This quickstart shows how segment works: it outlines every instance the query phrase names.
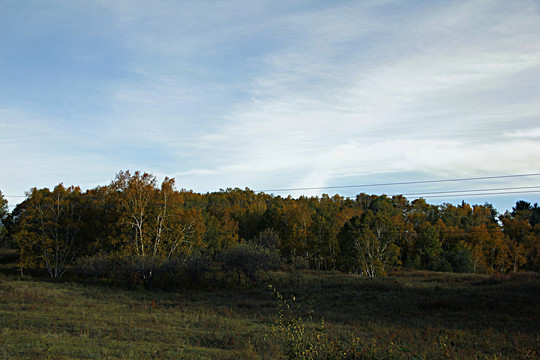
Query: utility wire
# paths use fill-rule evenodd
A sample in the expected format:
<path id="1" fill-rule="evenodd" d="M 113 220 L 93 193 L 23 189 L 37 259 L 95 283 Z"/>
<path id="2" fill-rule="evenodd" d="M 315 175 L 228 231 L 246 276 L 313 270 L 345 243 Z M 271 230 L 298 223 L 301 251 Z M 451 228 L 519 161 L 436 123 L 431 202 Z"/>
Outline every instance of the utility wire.
<path id="1" fill-rule="evenodd" d="M 386 186 L 424 184 L 467 181 L 485 180 L 500 179 L 526 177 L 540 176 L 540 173 L 532 173 L 528 174 L 518 174 L 481 177 L 459 178 L 417 181 L 385 183 L 375 183 L 350 185 L 315 187 L 293 188 L 254 190 L 256 192 L 280 192 L 291 191 L 314 190 L 337 189 L 365 187 Z M 514 190 L 519 189 L 536 188 L 540 186 L 532 186 L 528 187 L 520 187 L 506 188 L 486 189 L 464 190 L 456 190 L 424 193 L 402 194 L 395 194 L 398 195 L 409 196 L 424 195 L 428 195 L 440 193 L 450 193 L 482 191 Z M 22 198 L 27 197 L 24 195 L 5 195 L 3 196 L 12 198 L 17 197 Z"/>
<path id="2" fill-rule="evenodd" d="M 540 186 L 532 186 L 528 187 L 503 188 L 493 189 L 486 189 L 464 190 L 446 191 L 422 193 L 400 194 L 383 194 L 389 196 L 400 196 L 418 198 L 437 198 L 460 197 L 469 197 L 484 196 L 499 195 L 522 194 L 540 193 Z M 500 191 L 492 192 L 495 190 L 514 190 L 516 189 L 537 189 L 539 190 L 516 191 Z M 355 200 L 357 196 L 350 196 L 348 197 L 343 197 L 344 199 Z M 162 206 L 155 204 L 149 204 L 148 207 L 157 207 Z M 14 208 L 18 205 L 8 205 L 8 207 Z M 94 206 L 92 205 L 81 205 L 84 206 Z M 100 205 L 103 206 L 111 206 L 109 205 Z"/>
<path id="3" fill-rule="evenodd" d="M 476 193 L 462 194 L 458 194 L 442 195 L 426 196 L 426 198 L 436 198 L 455 197 L 476 196 L 481 196 L 500 195 L 521 194 L 536 193 L 540 193 L 540 190 L 536 191 L 519 191 L 497 192 Z"/>
<path id="4" fill-rule="evenodd" d="M 468 193 L 480 192 L 497 191 L 517 190 L 530 189 L 539 189 L 540 191 L 540 186 L 526 186 L 522 187 L 515 187 L 497 188 L 483 189 L 461 190 L 438 191 L 432 192 L 428 192 L 410 193 L 398 194 L 404 196 L 415 196 L 419 195 L 421 196 L 426 195 L 449 194 L 459 193 L 458 195 L 462 193 L 465 195 Z M 525 191 L 525 193 L 532 192 L 538 192 L 536 191 Z"/>
<path id="5" fill-rule="evenodd" d="M 399 196 L 419 198 L 435 198 L 458 197 L 468 197 L 494 195 L 519 194 L 540 193 L 540 186 L 533 186 L 529 187 L 504 188 L 496 189 L 487 189 L 465 190 L 446 191 L 432 192 L 423 193 L 395 194 L 382 194 L 389 196 Z M 539 190 L 517 191 L 501 191 L 491 192 L 497 190 L 504 190 L 525 189 L 529 188 L 535 188 Z M 350 196 L 345 198 L 353 200 L 356 199 L 356 196 Z"/>
<path id="6" fill-rule="evenodd" d="M 277 192 L 294 191 L 313 190 L 336 189 L 353 188 L 364 187 L 387 186 L 405 185 L 422 184 L 465 181 L 486 180 L 498 179 L 513 178 L 523 177 L 540 176 L 540 173 L 532 173 L 530 174 L 521 174 L 507 175 L 493 176 L 481 177 L 461 178 L 443 179 L 433 180 L 415 181 L 403 182 L 381 183 L 362 184 L 352 185 L 329 186 L 319 187 L 288 188 L 276 189 L 272 189 L 254 190 L 260 192 Z"/>

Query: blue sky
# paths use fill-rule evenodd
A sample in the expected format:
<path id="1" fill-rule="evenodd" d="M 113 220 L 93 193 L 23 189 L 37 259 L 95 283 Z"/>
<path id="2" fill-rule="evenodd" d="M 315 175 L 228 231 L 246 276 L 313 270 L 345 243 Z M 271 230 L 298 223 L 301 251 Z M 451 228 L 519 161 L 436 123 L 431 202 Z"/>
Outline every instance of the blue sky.
<path id="1" fill-rule="evenodd" d="M 179 187 L 204 192 L 230 187 L 269 189 L 330 186 L 540 173 L 540 4 L 536 0 L 496 1 L 141 1 L 4 1 L 0 2 L 0 188 L 13 206 L 30 187 L 52 187 L 61 182 L 86 188 L 108 184 L 119 170 L 140 170 L 176 178 Z M 350 196 L 360 192 L 388 194 L 540 185 L 540 176 L 456 183 L 422 184 L 415 186 L 374 187 L 323 191 Z M 492 203 L 501 211 L 510 208 L 519 198 L 538 203 L 539 193 L 426 199 L 433 203 L 449 202 Z M 317 196 L 321 190 L 291 192 Z"/>

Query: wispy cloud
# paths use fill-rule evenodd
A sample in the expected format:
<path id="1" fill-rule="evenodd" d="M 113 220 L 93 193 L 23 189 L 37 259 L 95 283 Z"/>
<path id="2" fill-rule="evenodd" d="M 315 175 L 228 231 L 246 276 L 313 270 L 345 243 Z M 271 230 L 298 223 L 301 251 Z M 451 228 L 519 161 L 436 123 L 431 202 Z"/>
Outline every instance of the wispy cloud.
<path id="1" fill-rule="evenodd" d="M 536 1 L 522 0 L 510 4 L 504 1 L 446 1 L 280 2 L 147 2 L 143 1 L 42 5 L 34 7 L 4 6 L 8 12 L 28 22 L 23 28 L 13 19 L 0 22 L 6 51 L 0 58 L 0 95 L 0 145 L 14 155 L 0 164 L 13 172 L 0 178 L 3 192 L 19 192 L 17 183 L 25 177 L 47 183 L 72 180 L 91 183 L 128 167 L 176 177 L 180 186 L 206 192 L 227 187 L 275 188 L 280 187 L 314 187 L 349 183 L 379 175 L 431 177 L 530 172 L 539 170 L 538 120 L 540 116 L 540 91 L 535 80 L 540 76 L 540 10 Z M 32 168 L 36 177 L 27 176 Z"/>
<path id="2" fill-rule="evenodd" d="M 499 133 L 488 134 L 496 123 L 520 122 L 520 126 L 531 126 L 530 117 L 540 115 L 538 108 L 525 93 L 522 102 L 506 103 L 504 93 L 501 98 L 490 96 L 490 92 L 503 86 L 524 71 L 537 70 L 540 63 L 540 51 L 527 45 L 539 34 L 540 22 L 527 12 L 530 8 L 502 13 L 485 2 L 483 7 L 463 5 L 452 8 L 432 9 L 435 18 L 409 19 L 396 23 L 394 18 L 379 18 L 380 28 L 384 28 L 384 37 L 409 44 L 428 43 L 428 48 L 414 47 L 413 51 L 401 50 L 398 44 L 389 42 L 386 58 L 379 62 L 369 61 L 359 56 L 355 62 L 356 48 L 362 48 L 362 39 L 332 31 L 326 38 L 320 29 L 317 34 L 326 39 L 323 51 L 309 42 L 318 43 L 309 36 L 301 40 L 301 51 L 291 47 L 267 57 L 265 70 L 253 83 L 254 100 L 238 105 L 220 134 L 211 136 L 217 149 L 229 149 L 227 156 L 233 162 L 249 164 L 246 168 L 264 173 L 264 169 L 302 168 L 305 180 L 299 178 L 298 183 L 316 182 L 323 184 L 342 166 L 372 169 L 372 173 L 418 168 L 436 173 L 452 168 L 454 172 L 496 171 L 510 171 L 505 161 L 511 161 L 511 155 L 501 157 L 504 161 L 485 161 L 484 152 L 510 154 L 517 144 L 502 141 Z M 352 21 L 362 22 L 362 16 L 348 17 L 350 8 L 342 8 L 341 27 L 353 26 Z M 342 43 L 351 41 L 353 46 L 343 64 L 333 58 L 343 50 Z M 493 11 L 493 23 L 471 22 L 473 17 Z M 530 143 L 522 150 L 532 154 L 538 151 L 538 146 Z M 347 147 L 347 155 L 339 156 L 343 143 L 357 144 Z M 506 26 L 525 20 L 519 25 L 513 34 Z M 435 39 L 425 34 L 437 28 Z M 238 148 L 226 145 L 231 139 Z M 375 46 L 376 51 L 385 52 L 382 46 Z M 398 48 L 397 55 L 390 53 L 393 48 Z M 499 41 L 502 31 L 507 38 Z M 450 135 L 459 140 L 446 140 Z"/>

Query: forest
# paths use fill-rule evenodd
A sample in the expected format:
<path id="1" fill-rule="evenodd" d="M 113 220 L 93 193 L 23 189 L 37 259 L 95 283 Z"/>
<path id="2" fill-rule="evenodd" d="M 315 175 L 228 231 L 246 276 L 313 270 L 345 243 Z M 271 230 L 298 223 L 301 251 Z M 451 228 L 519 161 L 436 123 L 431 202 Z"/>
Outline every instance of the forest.
<path id="1" fill-rule="evenodd" d="M 519 200 L 511 211 L 500 214 L 489 204 L 471 206 L 464 202 L 457 206 L 450 204 L 430 205 L 423 199 L 409 201 L 403 196 L 380 196 L 361 193 L 354 198 L 324 195 L 320 197 L 282 197 L 238 188 L 203 194 L 176 188 L 175 179 L 166 178 L 159 185 L 155 175 L 143 172 L 119 171 L 110 184 L 83 191 L 78 187 L 59 184 L 52 189 L 29 189 L 25 200 L 9 212 L 5 198 L 0 194 L 2 244 L 18 250 L 21 275 L 28 269 L 42 269 L 55 280 L 71 269 L 89 277 L 98 277 L 111 270 L 140 278 L 149 285 L 160 275 L 182 268 L 187 277 L 195 282 L 213 265 L 218 264 L 239 282 L 256 282 L 262 274 L 285 265 L 292 269 L 330 270 L 370 277 L 384 276 L 389 270 L 402 268 L 462 273 L 499 274 L 522 271 L 538 271 L 540 267 L 540 207 Z"/>

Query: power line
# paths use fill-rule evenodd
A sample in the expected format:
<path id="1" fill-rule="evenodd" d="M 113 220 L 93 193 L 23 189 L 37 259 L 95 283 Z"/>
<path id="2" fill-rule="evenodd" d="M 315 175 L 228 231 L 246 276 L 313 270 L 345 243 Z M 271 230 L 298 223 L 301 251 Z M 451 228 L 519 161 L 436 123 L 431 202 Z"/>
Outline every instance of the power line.
<path id="1" fill-rule="evenodd" d="M 405 193 L 398 193 L 386 194 L 382 193 L 381 195 L 392 196 L 416 197 L 435 198 L 470 196 L 498 195 L 519 194 L 525 194 L 540 193 L 540 184 L 535 186 L 514 187 L 496 188 L 473 189 L 461 190 L 453 190 L 429 192 Z M 344 196 L 345 199 L 356 199 L 357 194 L 353 196 Z M 526 189 L 536 189 L 538 190 L 516 191 L 509 191 L 512 190 L 523 190 Z"/>
<path id="2" fill-rule="evenodd" d="M 445 194 L 443 195 L 429 195 L 433 193 L 400 194 L 382 194 L 389 196 L 400 196 L 416 198 L 424 198 L 429 199 L 438 198 L 461 197 L 471 197 L 482 196 L 501 195 L 524 194 L 540 194 L 540 188 L 539 190 L 525 191 L 512 191 L 490 192 L 464 193 L 455 191 L 457 193 L 451 192 L 440 192 Z M 354 200 L 357 196 L 347 196 L 346 199 Z M 488 191 L 484 190 L 478 189 L 478 191 Z"/>
<path id="3" fill-rule="evenodd" d="M 388 186 L 404 185 L 427 184 L 449 182 L 471 181 L 499 179 L 540 176 L 540 173 L 531 173 L 529 174 L 519 174 L 465 178 L 453 178 L 449 179 L 427 180 L 403 182 L 381 183 L 374 183 L 351 185 L 330 186 L 314 187 L 292 188 L 252 190 L 256 192 L 278 192 L 293 191 L 314 190 L 339 189 L 365 187 Z M 453 193 L 462 193 L 478 191 L 487 191 L 510 190 L 534 188 L 538 188 L 539 186 L 531 186 L 527 187 L 519 187 L 505 188 L 485 189 L 463 190 L 454 190 L 446 191 L 414 193 L 410 194 L 394 194 L 397 195 L 410 196 Z M 27 196 L 23 195 L 4 195 L 4 197 L 19 198 L 23 198 Z M 528 191 L 525 193 L 529 193 L 532 191 Z M 458 197 L 462 195 L 454 195 Z"/>
<path id="4" fill-rule="evenodd" d="M 462 193 L 465 195 L 468 193 L 480 192 L 497 191 L 517 190 L 530 189 L 536 189 L 540 188 L 540 186 L 526 186 L 522 187 L 515 187 L 497 188 L 483 189 L 461 190 L 438 191 L 432 192 L 422 192 L 418 193 L 398 194 L 404 196 L 430 195 L 445 194 L 452 194 L 459 193 L 458 195 Z M 530 191 L 525 191 L 525 193 L 532 192 Z"/>
<path id="5" fill-rule="evenodd" d="M 481 196 L 500 195 L 521 194 L 525 194 L 540 193 L 540 190 L 536 191 L 519 191 L 497 192 L 475 193 L 452 194 L 448 195 L 442 195 L 426 196 L 426 198 L 436 198 L 455 197 L 476 196 Z"/>
<path id="6" fill-rule="evenodd" d="M 489 192 L 495 189 L 478 189 L 476 190 L 448 191 L 434 192 L 422 193 L 400 194 L 382 194 L 389 196 L 400 196 L 418 198 L 436 198 L 459 197 L 471 197 L 480 196 L 499 195 L 522 194 L 540 193 L 540 189 L 536 190 L 526 191 L 511 191 Z M 353 200 L 356 199 L 356 196 L 350 196 L 345 198 Z M 540 186 L 533 186 L 531 187 L 522 187 L 525 188 L 539 188 Z M 505 188 L 508 190 L 517 189 L 521 189 L 518 187 L 516 188 Z M 481 191 L 479 192 L 472 192 L 474 191 Z M 505 189 L 504 187 L 499 190 Z"/>
<path id="7" fill-rule="evenodd" d="M 503 188 L 485 189 L 463 190 L 444 191 L 432 192 L 426 192 L 403 194 L 382 194 L 389 196 L 399 196 L 421 198 L 437 198 L 460 197 L 471 197 L 482 196 L 499 195 L 522 194 L 529 194 L 540 193 L 540 186 L 529 186 L 525 187 L 513 187 Z M 516 190 L 519 189 L 537 189 L 539 190 L 516 191 L 507 191 L 510 190 Z M 344 197 L 344 199 L 355 200 L 357 196 L 350 196 L 348 197 Z M 162 205 L 151 204 L 147 207 L 158 207 Z M 8 205 L 6 206 L 15 208 L 18 205 Z M 93 205 L 81 205 L 84 206 L 95 206 Z M 99 205 L 103 207 L 108 205 Z M 507 190 L 505 191 L 497 191 L 499 190 Z"/>
<path id="8" fill-rule="evenodd" d="M 339 189 L 365 187 L 386 186 L 407 185 L 452 182 L 499 179 L 524 177 L 540 176 L 540 173 L 532 173 L 530 174 L 516 174 L 510 175 L 490 176 L 482 177 L 460 178 L 430 180 L 416 181 L 402 182 L 382 183 L 378 183 L 349 185 L 331 186 L 314 187 L 292 188 L 272 189 L 254 190 L 260 192 L 274 192 L 297 191 L 314 190 Z"/>

